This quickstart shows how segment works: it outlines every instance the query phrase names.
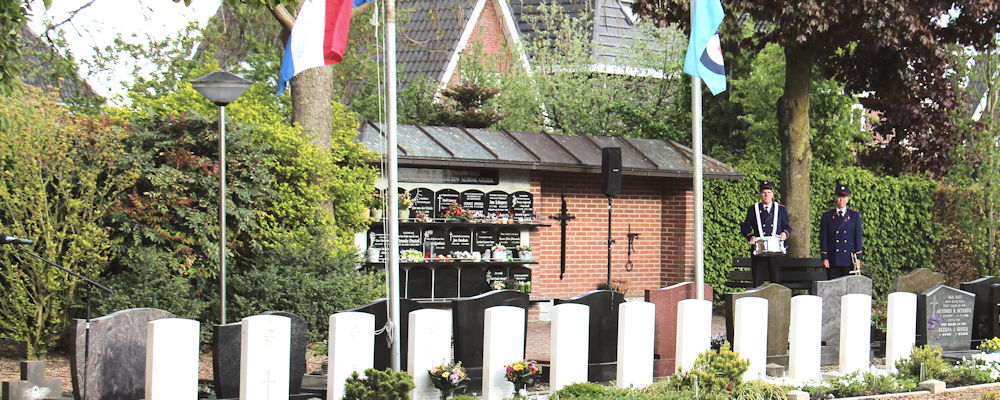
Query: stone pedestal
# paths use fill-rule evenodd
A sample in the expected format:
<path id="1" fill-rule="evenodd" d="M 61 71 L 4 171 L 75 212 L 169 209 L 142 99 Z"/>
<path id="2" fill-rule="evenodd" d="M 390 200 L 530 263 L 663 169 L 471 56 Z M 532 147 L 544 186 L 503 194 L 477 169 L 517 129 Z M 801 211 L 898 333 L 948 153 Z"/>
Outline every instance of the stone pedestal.
<path id="1" fill-rule="evenodd" d="M 185 319 L 171 318 L 151 321 L 147 323 L 146 373 L 145 380 L 145 400 L 164 400 L 197 399 L 198 391 L 199 361 L 199 321 Z"/>
<path id="2" fill-rule="evenodd" d="M 434 367 L 451 361 L 451 313 L 445 310 L 425 309 L 410 312 L 408 318 L 409 333 L 408 342 L 407 372 L 414 377 L 415 388 L 411 393 L 410 398 L 414 400 L 436 400 L 440 398 L 440 391 L 434 387 L 427 371 Z"/>
<path id="3" fill-rule="evenodd" d="M 789 339 L 790 343 L 789 356 L 789 375 L 795 380 L 806 380 L 820 377 L 822 317 L 823 300 L 820 296 L 804 295 L 792 297 L 791 304 L 791 314 Z"/>
<path id="4" fill-rule="evenodd" d="M 891 371 L 895 371 L 895 362 L 909 357 L 915 343 L 917 304 L 917 295 L 909 292 L 896 292 L 889 294 L 888 299 L 886 345 L 886 365 Z"/>
<path id="5" fill-rule="evenodd" d="M 735 312 L 733 350 L 740 354 L 741 358 L 747 359 L 750 363 L 748 368 L 743 375 L 744 380 L 762 379 L 765 375 L 765 368 L 767 363 L 768 313 L 768 300 L 758 297 L 746 297 L 735 300 Z"/>
<path id="6" fill-rule="evenodd" d="M 551 338 L 550 348 L 551 352 L 551 366 L 549 374 L 550 389 L 554 392 L 570 384 L 587 382 L 588 370 L 588 352 L 581 350 L 587 348 L 589 339 L 589 307 L 581 304 L 564 303 L 552 307 Z"/>
<path id="7" fill-rule="evenodd" d="M 678 302 L 677 324 L 676 361 L 677 368 L 687 371 L 691 369 L 698 355 L 710 349 L 711 333 L 712 303 L 707 300 L 691 299 Z"/>
<path id="8" fill-rule="evenodd" d="M 653 378 L 653 343 L 655 311 L 655 307 L 652 303 L 634 301 L 623 303 L 619 308 L 619 320 L 617 372 L 617 386 L 624 388 L 632 387 L 641 388 L 652 384 Z"/>
<path id="9" fill-rule="evenodd" d="M 839 372 L 845 373 L 866 370 L 870 367 L 870 340 L 871 318 L 871 296 L 859 294 L 849 294 L 842 297 L 841 302 L 841 320 L 840 343 Z"/>
<path id="10" fill-rule="evenodd" d="M 373 367 L 374 355 L 372 351 L 374 345 L 375 315 L 361 312 L 340 312 L 330 316 L 329 321 L 328 358 L 327 399 L 338 400 L 343 399 L 345 382 L 352 372 L 362 373 L 365 369 Z"/>
<path id="11" fill-rule="evenodd" d="M 519 307 L 505 306 L 487 308 L 485 312 L 483 370 L 483 381 L 482 392 L 484 400 L 500 400 L 513 396 L 514 385 L 505 378 L 505 365 L 524 359 L 525 310 Z"/>

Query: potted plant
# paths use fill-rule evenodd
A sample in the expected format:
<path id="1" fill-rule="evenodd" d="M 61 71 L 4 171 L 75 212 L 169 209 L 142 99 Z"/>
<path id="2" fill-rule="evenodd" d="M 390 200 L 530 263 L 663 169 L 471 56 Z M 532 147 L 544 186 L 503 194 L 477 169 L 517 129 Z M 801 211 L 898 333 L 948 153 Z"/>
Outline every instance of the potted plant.
<path id="1" fill-rule="evenodd" d="M 459 362 L 453 364 L 447 363 L 436 366 L 428 370 L 432 385 L 440 391 L 440 396 L 441 400 L 446 400 L 457 390 L 465 387 L 469 379 L 465 369 Z"/>
<path id="2" fill-rule="evenodd" d="M 410 199 L 408 195 L 404 194 L 398 194 L 398 210 L 400 219 L 408 219 L 410 214 L 409 210 L 413 203 L 412 199 Z"/>
<path id="3" fill-rule="evenodd" d="M 491 247 L 492 257 L 494 261 L 507 261 L 506 247 L 501 244 L 496 244 Z"/>
<path id="4" fill-rule="evenodd" d="M 517 252 L 519 258 L 523 260 L 531 260 L 532 251 L 530 245 L 520 245 L 515 248 Z"/>
<path id="5" fill-rule="evenodd" d="M 384 196 L 381 190 L 376 190 L 373 195 L 369 200 L 367 204 L 369 212 L 370 217 L 377 220 L 382 218 L 382 210 L 384 206 Z"/>
<path id="6" fill-rule="evenodd" d="M 505 366 L 506 372 L 505 376 L 507 380 L 513 383 L 515 388 L 514 398 L 526 398 L 526 388 L 534 385 L 536 379 L 540 374 L 540 370 L 535 362 L 531 360 L 525 359 L 524 360 L 515 362 L 509 365 Z"/>

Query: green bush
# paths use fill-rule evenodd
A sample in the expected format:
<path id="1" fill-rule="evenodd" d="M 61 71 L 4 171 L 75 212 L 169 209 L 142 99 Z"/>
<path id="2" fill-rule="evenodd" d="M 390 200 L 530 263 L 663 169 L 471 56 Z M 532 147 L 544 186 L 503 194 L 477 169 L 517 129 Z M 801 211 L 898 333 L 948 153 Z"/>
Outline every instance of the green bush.
<path id="1" fill-rule="evenodd" d="M 759 380 L 752 380 L 737 386 L 732 394 L 733 398 L 737 400 L 784 400 L 788 391 L 786 388 Z"/>
<path id="2" fill-rule="evenodd" d="M 898 360 L 896 363 L 896 367 L 899 374 L 904 377 L 927 380 L 928 379 L 937 379 L 942 380 L 946 379 L 948 364 L 942 357 L 942 347 L 934 345 L 923 345 L 925 346 L 914 347 L 909 358 Z M 923 365 L 923 377 L 921 377 L 921 365 Z"/>
<path id="3" fill-rule="evenodd" d="M 810 393 L 811 398 L 846 397 L 906 392 L 917 390 L 917 380 L 894 374 L 881 375 L 868 372 L 861 373 L 855 372 L 840 377 L 828 385 L 803 387 L 802 390 Z"/>
<path id="4" fill-rule="evenodd" d="M 949 369 L 945 380 L 949 386 L 963 386 L 986 383 L 994 382 L 990 375 L 990 372 L 985 361 L 977 359 L 966 359 L 958 364 L 953 366 Z"/>
<path id="5" fill-rule="evenodd" d="M 647 395 L 649 399 L 658 400 L 687 400 L 696 398 L 695 391 L 693 388 L 685 388 L 681 389 L 677 388 L 675 384 L 669 380 L 660 380 L 640 390 Z M 707 391 L 701 386 L 696 397 L 705 400 L 730 400 L 734 398 L 726 391 Z"/>
<path id="6" fill-rule="evenodd" d="M 671 377 L 670 381 L 679 389 L 694 389 L 696 379 L 699 387 L 703 390 L 715 392 L 724 391 L 732 391 L 742 383 L 742 376 L 749 366 L 749 360 L 740 358 L 738 353 L 731 351 L 729 343 L 725 343 L 718 352 L 709 350 L 699 355 L 690 371 L 680 371 Z"/>
<path id="7" fill-rule="evenodd" d="M 566 386 L 554 393 L 554 398 L 564 400 L 571 400 L 576 399 L 583 400 L 587 399 L 600 398 L 608 393 L 608 388 L 600 384 L 589 382 L 577 383 Z"/>
<path id="8" fill-rule="evenodd" d="M 409 392 L 415 387 L 412 376 L 405 372 L 388 370 L 382 371 L 369 368 L 364 371 L 364 376 L 360 376 L 356 371 L 346 380 L 344 400 L 407 400 Z"/>

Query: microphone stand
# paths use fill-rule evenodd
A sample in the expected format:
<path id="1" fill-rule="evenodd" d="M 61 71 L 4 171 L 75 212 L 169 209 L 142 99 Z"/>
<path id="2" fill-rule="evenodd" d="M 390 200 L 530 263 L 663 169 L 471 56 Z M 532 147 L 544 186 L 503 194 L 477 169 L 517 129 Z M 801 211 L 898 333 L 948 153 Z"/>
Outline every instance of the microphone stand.
<path id="1" fill-rule="evenodd" d="M 87 400 L 87 385 L 89 357 L 89 342 L 90 330 L 91 308 L 90 296 L 92 287 L 95 287 L 112 295 L 112 290 L 86 277 L 74 272 L 40 256 L 37 254 L 18 245 L 13 246 L 21 251 L 47 264 L 57 268 L 79 279 L 87 284 L 86 291 L 84 295 L 86 306 L 85 333 L 85 347 L 83 380 L 82 399 Z"/>

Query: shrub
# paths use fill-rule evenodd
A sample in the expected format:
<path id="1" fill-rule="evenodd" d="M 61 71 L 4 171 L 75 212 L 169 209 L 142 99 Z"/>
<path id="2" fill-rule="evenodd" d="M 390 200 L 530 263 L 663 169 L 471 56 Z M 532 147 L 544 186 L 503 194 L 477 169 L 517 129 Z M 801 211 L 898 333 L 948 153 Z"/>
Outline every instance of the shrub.
<path id="1" fill-rule="evenodd" d="M 407 400 L 409 392 L 414 388 L 413 377 L 405 372 L 388 370 L 382 371 L 371 368 L 364 370 L 364 376 L 360 376 L 356 371 L 346 380 L 344 400 Z"/>
<path id="2" fill-rule="evenodd" d="M 693 389 L 696 378 L 700 388 L 707 391 L 717 392 L 721 390 L 731 391 L 742 382 L 742 376 L 749 366 L 749 361 L 740 358 L 738 353 L 731 351 L 729 343 L 724 343 L 718 352 L 710 350 L 700 354 L 695 361 L 691 371 L 680 371 L 671 377 L 670 381 L 679 389 Z"/>
<path id="3" fill-rule="evenodd" d="M 786 398 L 786 394 L 788 390 L 777 385 L 758 380 L 753 380 L 744 383 L 736 387 L 732 394 L 735 399 L 740 400 L 782 400 Z"/>
<path id="4" fill-rule="evenodd" d="M 650 399 L 661 400 L 686 400 L 698 398 L 705 400 L 729 400 L 734 398 L 726 391 L 708 391 L 701 387 L 696 396 L 693 388 L 678 389 L 675 384 L 667 380 L 660 380 L 640 390 L 647 395 Z"/>
<path id="5" fill-rule="evenodd" d="M 926 345 L 914 348 L 909 358 L 903 359 L 896 362 L 896 367 L 898 372 L 901 376 L 925 380 L 930 379 L 945 379 L 947 375 L 947 364 L 942 357 L 942 347 L 933 345 Z M 921 365 L 923 364 L 924 375 L 921 378 Z"/>
<path id="6" fill-rule="evenodd" d="M 600 384 L 589 382 L 585 382 L 583 383 L 577 383 L 566 386 L 554 393 L 555 398 L 562 400 L 570 400 L 577 399 L 581 400 L 588 399 L 600 398 L 608 393 L 608 388 Z"/>
<path id="7" fill-rule="evenodd" d="M 990 372 L 990 367 L 985 360 L 979 359 L 966 359 L 949 369 L 945 380 L 949 386 L 965 386 L 969 385 L 993 382 Z"/>

